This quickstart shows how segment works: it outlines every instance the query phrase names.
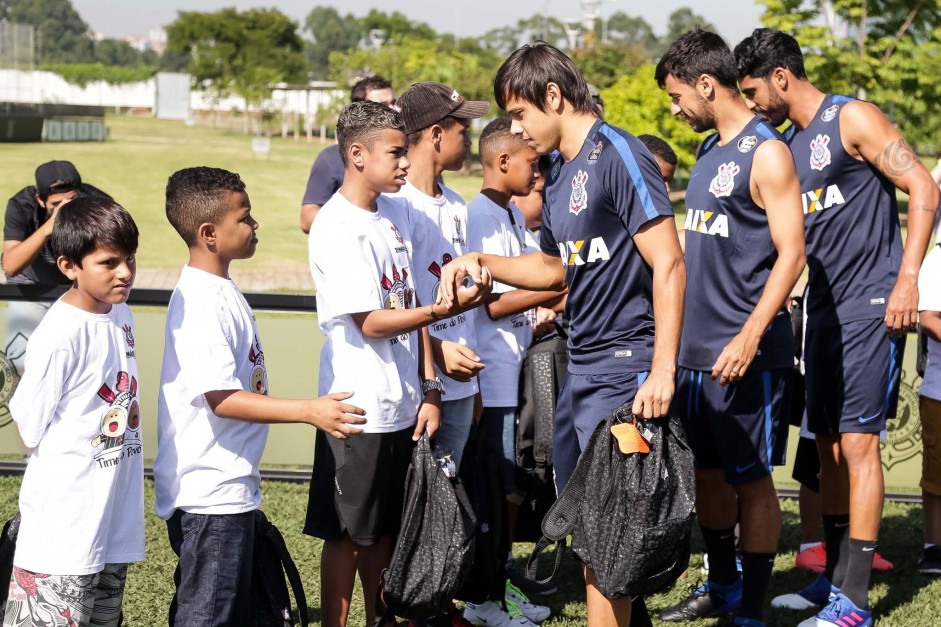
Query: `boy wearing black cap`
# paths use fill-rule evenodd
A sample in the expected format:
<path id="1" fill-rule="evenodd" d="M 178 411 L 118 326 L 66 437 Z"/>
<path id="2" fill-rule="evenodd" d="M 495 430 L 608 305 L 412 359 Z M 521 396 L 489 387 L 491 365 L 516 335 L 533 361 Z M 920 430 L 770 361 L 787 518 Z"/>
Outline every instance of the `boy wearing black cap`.
<path id="1" fill-rule="evenodd" d="M 469 121 L 487 114 L 489 102 L 467 101 L 453 88 L 435 81 L 413 84 L 399 99 L 407 142 L 410 167 L 405 184 L 395 196 L 406 200 L 411 213 L 414 278 L 418 300 L 424 305 L 436 302 L 441 267 L 453 259 L 465 253 L 468 215 L 465 201 L 441 182 L 441 174 L 446 171 L 458 171 L 464 166 L 471 144 L 468 132 Z M 453 452 L 455 464 L 459 467 L 473 419 L 475 399 L 479 392 L 476 376 L 467 381 L 445 380 L 442 408 L 442 424 L 435 440 L 439 447 Z M 447 320 L 435 321 L 428 327 L 432 337 L 457 343 L 465 347 L 467 357 L 475 359 L 476 336 L 473 319 L 473 310 Z M 442 370 L 436 365 L 436 376 L 442 378 Z"/>
<path id="2" fill-rule="evenodd" d="M 85 194 L 108 198 L 107 194 L 90 185 L 82 183 L 81 176 L 73 164 L 67 161 L 50 161 L 39 166 L 35 173 L 36 186 L 26 186 L 8 201 L 5 217 L 2 265 L 8 283 L 17 284 L 65 285 L 71 282 L 56 268 L 56 258 L 48 244 L 58 208 L 79 194 Z"/>

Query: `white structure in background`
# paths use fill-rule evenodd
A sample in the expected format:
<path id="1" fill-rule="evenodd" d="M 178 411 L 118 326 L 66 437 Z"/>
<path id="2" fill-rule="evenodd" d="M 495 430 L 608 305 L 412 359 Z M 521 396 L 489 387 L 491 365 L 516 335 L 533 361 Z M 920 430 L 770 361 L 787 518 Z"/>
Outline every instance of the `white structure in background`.
<path id="1" fill-rule="evenodd" d="M 71 84 L 57 74 L 51 72 L 0 69 L 0 102 L 25 103 L 53 103 L 153 110 L 159 118 L 186 119 L 197 112 L 214 111 L 225 112 L 245 112 L 248 106 L 243 98 L 235 96 L 217 99 L 207 92 L 191 88 L 191 76 L 184 74 L 162 73 L 146 81 L 116 85 L 97 80 L 82 86 Z M 303 117 L 305 129 L 309 136 L 316 125 L 321 125 L 321 113 L 332 112 L 337 104 L 344 103 L 348 97 L 347 90 L 337 89 L 334 82 L 312 82 L 308 85 L 277 85 L 273 87 L 271 97 L 257 109 Z"/>

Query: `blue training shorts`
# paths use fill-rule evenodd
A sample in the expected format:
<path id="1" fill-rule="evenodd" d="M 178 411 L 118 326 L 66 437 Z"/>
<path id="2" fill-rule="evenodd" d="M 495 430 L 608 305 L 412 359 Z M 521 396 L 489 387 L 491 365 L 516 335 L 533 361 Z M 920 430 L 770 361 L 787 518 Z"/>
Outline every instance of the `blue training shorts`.
<path id="1" fill-rule="evenodd" d="M 742 483 L 759 479 L 771 474 L 774 466 L 784 465 L 786 453 L 790 396 L 788 390 L 792 369 L 765 370 L 749 369 L 740 380 L 723 387 L 706 372 L 681 368 L 677 369 L 677 382 L 672 411 L 681 418 L 698 468 L 722 468 L 727 483 Z"/>
<path id="2" fill-rule="evenodd" d="M 553 459 L 556 490 L 560 494 L 573 474 L 579 458 L 597 425 L 623 404 L 633 400 L 640 386 L 647 377 L 648 372 L 630 372 L 606 374 L 575 374 L 569 371 L 566 375 L 559 393 L 554 423 L 553 442 Z"/>
<path id="3" fill-rule="evenodd" d="M 889 337 L 882 318 L 847 323 L 841 326 L 807 329 L 804 351 L 807 397 L 808 429 L 814 434 L 829 435 L 840 433 L 879 433 L 886 428 L 886 419 L 895 415 L 898 397 L 905 338 Z"/>

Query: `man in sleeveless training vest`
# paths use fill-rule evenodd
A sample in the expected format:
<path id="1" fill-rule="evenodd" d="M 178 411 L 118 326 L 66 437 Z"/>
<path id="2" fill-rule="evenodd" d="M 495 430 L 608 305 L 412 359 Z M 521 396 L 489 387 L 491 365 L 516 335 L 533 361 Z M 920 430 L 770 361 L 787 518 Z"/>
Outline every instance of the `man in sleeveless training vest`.
<path id="1" fill-rule="evenodd" d="M 771 475 L 774 465 L 784 464 L 788 423 L 788 383 L 793 364 L 793 333 L 785 302 L 805 266 L 803 224 L 798 179 L 790 151 L 780 134 L 748 109 L 739 93 L 731 50 L 717 34 L 697 29 L 678 38 L 656 66 L 656 80 L 672 99 L 671 113 L 686 120 L 695 131 L 716 130 L 702 144 L 687 188 L 686 255 L 688 274 L 685 327 L 681 342 L 674 410 L 682 419 L 696 458 L 697 512 L 709 560 L 709 579 L 689 597 L 660 613 L 663 620 L 683 621 L 732 612 L 735 626 L 764 627 L 764 600 L 780 536 L 781 512 Z M 735 525 L 741 517 L 742 574 L 736 568 Z"/>
<path id="2" fill-rule="evenodd" d="M 811 626 L 865 627 L 872 624 L 867 593 L 885 493 L 879 449 L 879 434 L 895 411 L 905 333 L 916 323 L 918 299 L 917 276 L 926 251 L 939 198 L 937 187 L 907 142 L 876 106 L 850 97 L 822 93 L 806 77 L 800 45 L 789 34 L 759 28 L 735 48 L 737 74 L 748 105 L 774 125 L 792 121 L 784 136 L 790 145 L 800 179 L 809 271 L 805 349 L 808 421 L 821 457 L 821 487 L 827 559 L 824 575 L 802 591 L 776 598 L 771 605 L 796 609 L 825 606 L 817 615 L 801 624 Z M 896 188 L 910 195 L 907 240 L 903 249 L 896 197 Z"/>

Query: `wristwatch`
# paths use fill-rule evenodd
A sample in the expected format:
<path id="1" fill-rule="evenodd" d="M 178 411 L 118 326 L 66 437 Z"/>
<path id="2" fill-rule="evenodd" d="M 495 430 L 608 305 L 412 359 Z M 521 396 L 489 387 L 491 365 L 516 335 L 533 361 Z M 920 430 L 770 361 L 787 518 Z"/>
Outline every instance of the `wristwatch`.
<path id="1" fill-rule="evenodd" d="M 442 381 L 436 377 L 435 378 L 422 380 L 421 387 L 422 394 L 425 395 L 429 392 L 435 390 L 439 391 L 443 396 L 445 393 L 444 386 Z"/>

